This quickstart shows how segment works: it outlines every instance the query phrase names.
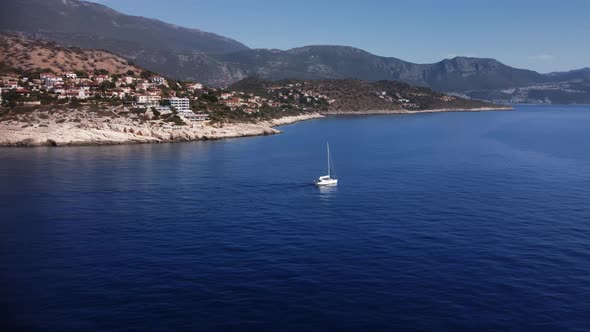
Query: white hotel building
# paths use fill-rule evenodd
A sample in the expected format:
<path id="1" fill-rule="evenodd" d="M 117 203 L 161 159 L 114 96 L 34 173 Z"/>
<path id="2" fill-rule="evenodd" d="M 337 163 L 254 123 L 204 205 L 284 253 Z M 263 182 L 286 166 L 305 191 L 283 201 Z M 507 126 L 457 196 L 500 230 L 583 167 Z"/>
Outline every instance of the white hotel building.
<path id="1" fill-rule="evenodd" d="M 174 109 L 179 112 L 184 111 L 191 111 L 190 107 L 190 103 L 188 98 L 180 98 L 174 97 L 169 99 L 170 105 Z"/>
<path id="2" fill-rule="evenodd" d="M 195 121 L 202 121 L 208 119 L 208 115 L 200 113 L 198 114 L 194 113 L 190 108 L 190 102 L 188 98 L 179 98 L 175 97 L 169 99 L 170 106 L 177 111 L 178 115 L 188 120 Z"/>

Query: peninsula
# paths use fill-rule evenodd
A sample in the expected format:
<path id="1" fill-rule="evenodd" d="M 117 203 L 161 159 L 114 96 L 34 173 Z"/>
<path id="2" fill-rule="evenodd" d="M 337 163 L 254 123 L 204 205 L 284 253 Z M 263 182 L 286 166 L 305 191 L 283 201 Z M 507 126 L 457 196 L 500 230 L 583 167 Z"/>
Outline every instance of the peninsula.
<path id="1" fill-rule="evenodd" d="M 293 80 L 269 81 L 256 78 L 247 78 L 226 88 L 212 88 L 198 82 L 172 80 L 141 68 L 114 54 L 100 50 L 84 50 L 15 34 L 2 34 L 0 38 L 0 92 L 2 97 L 0 107 L 0 146 L 18 146 L 150 143 L 216 139 L 280 133 L 274 126 L 336 114 L 396 114 L 445 111 L 471 111 L 508 109 L 490 103 L 447 95 L 425 88 L 392 81 L 369 82 L 350 79 L 326 80 Z"/>

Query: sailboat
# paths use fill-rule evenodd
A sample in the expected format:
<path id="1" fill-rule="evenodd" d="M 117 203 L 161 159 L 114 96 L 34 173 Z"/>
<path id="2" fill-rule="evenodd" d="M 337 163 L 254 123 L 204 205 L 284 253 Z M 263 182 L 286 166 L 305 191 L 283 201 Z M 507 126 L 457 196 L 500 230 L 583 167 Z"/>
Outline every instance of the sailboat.
<path id="1" fill-rule="evenodd" d="M 330 154 L 329 143 L 327 143 L 327 151 L 328 171 L 328 175 L 322 176 L 321 176 L 316 180 L 315 181 L 315 185 L 320 186 L 336 186 L 338 182 L 338 180 L 337 179 L 332 177 L 331 160 Z"/>

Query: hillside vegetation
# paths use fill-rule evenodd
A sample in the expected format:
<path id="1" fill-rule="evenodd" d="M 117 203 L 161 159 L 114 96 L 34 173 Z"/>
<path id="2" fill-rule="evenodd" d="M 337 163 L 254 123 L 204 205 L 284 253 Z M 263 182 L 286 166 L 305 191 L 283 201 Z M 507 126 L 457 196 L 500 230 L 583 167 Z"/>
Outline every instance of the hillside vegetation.
<path id="1" fill-rule="evenodd" d="M 124 74 L 129 71 L 133 71 L 139 73 L 141 69 L 129 63 L 124 59 L 118 56 L 103 50 L 92 50 L 61 46 L 53 42 L 36 39 L 32 39 L 16 34 L 0 34 L 0 62 L 5 71 L 8 68 L 13 68 L 24 72 L 40 70 L 40 69 L 49 70 L 57 74 L 79 71 L 91 72 L 95 70 L 103 70 L 113 74 Z"/>
<path id="2" fill-rule="evenodd" d="M 389 81 L 368 82 L 354 79 L 311 80 L 307 81 L 295 80 L 270 81 L 258 78 L 248 78 L 230 86 L 230 90 L 246 92 L 295 105 L 300 109 L 318 111 L 324 113 L 367 113 L 385 111 L 418 111 L 438 109 L 462 109 L 495 108 L 499 106 L 483 101 L 465 99 L 436 92 L 428 88 L 412 86 L 401 82 Z"/>

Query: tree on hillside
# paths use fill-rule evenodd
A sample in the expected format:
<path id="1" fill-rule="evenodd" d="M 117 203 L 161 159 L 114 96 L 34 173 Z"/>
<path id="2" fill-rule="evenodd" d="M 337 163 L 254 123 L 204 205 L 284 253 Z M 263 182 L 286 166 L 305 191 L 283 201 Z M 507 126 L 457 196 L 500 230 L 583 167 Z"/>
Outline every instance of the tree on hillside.
<path id="1" fill-rule="evenodd" d="M 87 72 L 85 71 L 80 70 L 76 70 L 75 73 L 76 74 L 78 78 L 88 78 L 89 76 Z"/>
<path id="2" fill-rule="evenodd" d="M 102 91 L 106 91 L 110 89 L 114 89 L 116 86 L 114 82 L 108 81 L 103 81 L 100 85 L 100 90 Z"/>
<path id="3" fill-rule="evenodd" d="M 156 74 L 148 70 L 143 70 L 140 75 L 141 78 L 148 79 Z"/>
<path id="4" fill-rule="evenodd" d="M 161 97 L 166 98 L 170 95 L 169 94 L 170 89 L 166 86 L 162 84 L 163 85 L 159 85 L 159 87 L 161 91 Z"/>
<path id="5" fill-rule="evenodd" d="M 105 69 L 94 69 L 93 73 L 95 74 L 93 75 L 108 75 L 109 73 L 109 71 Z"/>
<path id="6" fill-rule="evenodd" d="M 15 90 L 10 90 L 8 91 L 3 93 L 2 96 L 3 102 L 6 103 L 9 108 L 12 108 L 16 106 L 18 101 L 22 98 Z"/>
<path id="7" fill-rule="evenodd" d="M 218 102 L 218 98 L 215 96 L 211 94 L 207 93 L 203 93 L 199 98 L 205 101 L 210 103 L 214 103 Z"/>

